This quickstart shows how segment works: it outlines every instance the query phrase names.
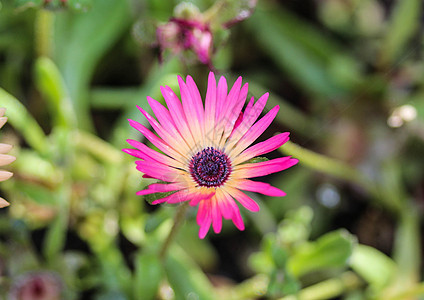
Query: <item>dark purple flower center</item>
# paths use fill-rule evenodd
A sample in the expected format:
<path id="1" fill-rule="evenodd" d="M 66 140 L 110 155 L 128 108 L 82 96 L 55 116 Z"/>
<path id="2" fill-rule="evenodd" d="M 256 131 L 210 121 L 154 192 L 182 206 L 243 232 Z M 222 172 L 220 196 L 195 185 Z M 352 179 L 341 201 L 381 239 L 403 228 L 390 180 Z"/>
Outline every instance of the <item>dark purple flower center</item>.
<path id="1" fill-rule="evenodd" d="M 199 186 L 212 187 L 217 187 L 222 185 L 228 178 L 231 172 L 231 163 L 227 155 L 224 153 L 211 147 L 208 147 L 200 151 L 191 159 L 189 167 L 192 178 L 197 182 Z"/>

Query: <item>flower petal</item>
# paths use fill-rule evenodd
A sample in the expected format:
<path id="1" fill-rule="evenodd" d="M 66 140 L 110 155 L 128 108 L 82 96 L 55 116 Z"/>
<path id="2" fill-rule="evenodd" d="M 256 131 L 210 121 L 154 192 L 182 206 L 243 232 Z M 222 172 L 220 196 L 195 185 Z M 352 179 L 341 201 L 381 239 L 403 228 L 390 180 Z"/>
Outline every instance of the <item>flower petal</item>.
<path id="1" fill-rule="evenodd" d="M 211 207 L 212 211 L 211 215 L 212 219 L 212 226 L 215 233 L 220 233 L 222 228 L 222 218 L 221 213 L 217 204 L 217 200 L 216 197 L 214 197 L 210 200 L 211 202 Z"/>
<path id="2" fill-rule="evenodd" d="M 268 161 L 256 163 L 238 165 L 238 166 L 234 167 L 234 170 L 232 174 L 233 178 L 248 178 L 264 176 L 270 174 L 281 171 L 290 167 L 298 163 L 298 159 L 292 159 L 289 155 L 288 157 L 284 157 L 270 160 Z"/>
<path id="3" fill-rule="evenodd" d="M 179 99 L 172 90 L 172 89 L 167 86 L 163 87 L 161 85 L 161 92 L 163 96 L 168 107 L 169 111 L 173 111 L 171 116 L 177 128 L 180 133 L 185 139 L 192 149 L 196 143 L 190 130 L 187 121 L 182 105 Z"/>
<path id="4" fill-rule="evenodd" d="M 270 138 L 265 141 L 258 143 L 251 147 L 245 150 L 232 161 L 232 164 L 235 165 L 246 161 L 254 157 L 262 155 L 270 152 L 280 147 L 289 140 L 289 132 L 285 132 L 277 135 Z"/>
<path id="5" fill-rule="evenodd" d="M 268 196 L 279 197 L 285 196 L 286 194 L 285 192 L 267 183 L 248 180 L 246 179 L 242 179 L 238 180 L 232 180 L 226 184 L 234 188 L 239 188 L 239 189 L 247 191 L 260 193 Z"/>
<path id="6" fill-rule="evenodd" d="M 173 158 L 182 162 L 184 161 L 179 153 L 177 152 L 165 142 L 161 139 L 159 138 L 143 125 L 133 120 L 130 119 L 128 120 L 131 126 L 141 132 L 143 135 L 145 137 L 154 145 L 163 152 L 169 156 L 173 157 Z"/>
<path id="7" fill-rule="evenodd" d="M 138 106 L 137 107 L 144 116 L 145 116 L 149 123 L 158 135 L 162 138 L 164 142 L 178 152 L 178 153 L 181 157 L 185 157 L 185 159 L 190 159 L 187 155 L 189 148 L 185 143 L 181 143 L 181 140 L 175 139 L 175 136 L 172 136 L 168 131 L 164 130 L 162 126 L 151 116 L 145 110 Z"/>
<path id="8" fill-rule="evenodd" d="M 253 212 L 256 212 L 260 210 L 260 208 L 258 204 L 252 199 L 244 193 L 237 189 L 229 186 L 225 186 L 225 191 L 227 192 L 233 197 L 244 207 L 249 210 Z"/>
<path id="9" fill-rule="evenodd" d="M 205 134 L 206 142 L 210 142 L 214 141 L 215 131 L 215 116 L 217 100 L 216 86 L 216 82 L 215 77 L 213 72 L 209 73 L 207 90 L 205 102 Z"/>
<path id="10" fill-rule="evenodd" d="M 242 138 L 240 139 L 232 150 L 230 150 L 229 157 L 233 159 L 242 151 L 245 149 L 257 139 L 269 126 L 276 116 L 279 109 L 278 105 L 272 109 L 262 118 L 250 128 Z"/>
<path id="11" fill-rule="evenodd" d="M 3 153 L 8 153 L 13 147 L 13 146 L 8 144 L 0 143 L 0 153 L 5 154 Z"/>
<path id="12" fill-rule="evenodd" d="M 154 184 L 149 185 L 147 189 L 138 191 L 136 194 L 137 195 L 145 195 L 149 194 L 158 193 L 169 192 L 183 189 L 185 187 L 179 183 L 169 184 L 164 184 L 156 183 Z"/>
<path id="13" fill-rule="evenodd" d="M 191 199 L 189 204 L 192 206 L 196 206 L 200 201 L 207 200 L 211 199 L 215 194 L 215 190 L 213 189 L 205 188 L 201 188 L 195 187 L 193 192 L 193 189 L 190 189 L 190 197 Z"/>
<path id="14" fill-rule="evenodd" d="M 7 122 L 8 118 L 6 117 L 0 117 L 0 127 L 1 129 L 3 125 Z"/>
<path id="15" fill-rule="evenodd" d="M 10 203 L 9 203 L 4 199 L 0 197 L 0 208 L 2 208 L 6 207 L 10 205 Z"/>
<path id="16" fill-rule="evenodd" d="M 206 235 L 209 230 L 210 227 L 212 222 L 211 212 L 210 203 L 209 201 L 202 201 L 201 203 L 200 201 L 196 219 L 199 226 L 200 226 L 199 231 L 199 238 L 203 239 Z"/>
<path id="17" fill-rule="evenodd" d="M 0 166 L 8 165 L 9 164 L 16 160 L 16 157 L 10 155 L 4 154 L 0 154 Z"/>
<path id="18" fill-rule="evenodd" d="M 184 148 L 187 150 L 191 149 L 195 143 L 190 139 L 192 135 L 182 135 L 175 123 L 171 115 L 167 109 L 160 103 L 156 100 L 148 96 L 147 98 L 148 102 L 160 124 L 161 124 L 164 130 L 170 134 L 173 138 L 172 146 L 177 141 L 183 142 Z"/>
<path id="19" fill-rule="evenodd" d="M 248 130 L 250 130 L 253 124 L 258 118 L 262 112 L 265 106 L 268 99 L 269 94 L 266 93 L 260 97 L 256 103 L 252 106 L 253 97 L 250 101 L 247 106 L 243 115 L 243 119 L 240 125 L 235 129 L 233 131 L 228 140 L 226 145 L 226 149 L 232 149 L 235 144 L 239 141 L 241 137 L 245 135 Z"/>
<path id="20" fill-rule="evenodd" d="M 218 83 L 216 105 L 216 107 L 215 122 L 217 130 L 216 131 L 218 137 L 220 137 L 224 128 L 222 122 L 222 111 L 226 109 L 227 89 L 227 82 L 226 80 L 222 75 Z"/>
<path id="21" fill-rule="evenodd" d="M 194 137 L 198 137 L 195 140 L 199 141 L 203 135 L 202 132 L 200 123 L 202 122 L 201 119 L 203 116 L 203 108 L 202 103 L 198 104 L 196 99 L 191 94 L 189 89 L 186 84 L 180 76 L 178 76 L 178 82 L 180 89 L 182 105 L 190 130 Z M 194 145 L 195 149 L 200 150 L 200 145 Z M 202 113 L 201 115 L 200 110 Z"/>
<path id="22" fill-rule="evenodd" d="M 156 162 L 150 161 L 136 161 L 136 166 L 137 170 L 150 176 L 154 178 L 169 182 L 184 182 L 186 176 L 183 172 L 177 169 Z"/>
<path id="23" fill-rule="evenodd" d="M 185 165 L 179 161 L 176 160 L 168 156 L 158 152 L 148 147 L 144 144 L 138 141 L 130 139 L 126 140 L 129 144 L 138 149 L 121 149 L 125 152 L 129 154 L 142 159 L 146 159 L 147 156 L 151 159 L 163 164 L 178 168 L 184 169 Z"/>
<path id="24" fill-rule="evenodd" d="M 229 195 L 229 198 L 226 197 L 224 193 L 221 189 L 217 189 L 216 197 L 217 201 L 217 204 L 223 217 L 226 219 L 231 219 L 232 215 L 233 215 L 233 211 L 231 205 L 227 202 L 229 201 L 234 202 L 234 201 Z"/>
<path id="25" fill-rule="evenodd" d="M 166 202 L 167 203 L 173 204 L 185 201 L 189 200 L 188 199 L 186 190 L 182 190 L 174 193 L 163 198 L 158 199 L 153 201 L 152 204 L 154 205 Z"/>
<path id="26" fill-rule="evenodd" d="M 13 173 L 8 171 L 0 170 L 0 182 L 3 181 L 7 180 L 8 179 L 13 176 Z"/>

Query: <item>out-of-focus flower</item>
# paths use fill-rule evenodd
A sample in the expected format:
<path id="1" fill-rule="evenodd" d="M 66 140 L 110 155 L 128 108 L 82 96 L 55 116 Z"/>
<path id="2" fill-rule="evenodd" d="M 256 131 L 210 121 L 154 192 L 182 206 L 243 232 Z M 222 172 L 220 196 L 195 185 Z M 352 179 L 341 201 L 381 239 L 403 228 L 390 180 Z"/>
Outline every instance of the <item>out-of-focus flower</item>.
<path id="1" fill-rule="evenodd" d="M 178 78 L 182 102 L 169 87 L 161 87 L 168 109 L 152 98 L 147 98 L 157 120 L 140 107 L 138 108 L 159 136 L 158 137 L 143 125 L 133 120 L 129 120 L 131 126 L 138 130 L 164 154 L 156 152 L 140 142 L 133 140 L 127 140 L 135 149 L 122 149 L 127 153 L 141 159 L 136 161 L 137 169 L 146 177 L 159 179 L 164 182 L 150 184 L 147 189 L 139 191 L 138 195 L 166 192 L 173 193 L 151 203 L 178 203 L 187 200 L 192 207 L 198 205 L 197 221 L 200 227 L 199 237 L 204 238 L 211 226 L 216 233 L 221 232 L 222 218 L 231 219 L 239 230 L 244 230 L 244 224 L 236 201 L 250 211 L 259 211 L 259 205 L 241 190 L 260 193 L 271 196 L 285 196 L 284 192 L 268 183 L 253 181 L 247 178 L 258 177 L 281 171 L 294 165 L 299 161 L 290 157 L 283 157 L 265 161 L 255 162 L 249 161 L 257 156 L 273 151 L 289 140 L 289 133 L 282 133 L 249 147 L 269 126 L 277 114 L 279 106 L 273 108 L 258 120 L 268 99 L 268 92 L 255 102 L 252 96 L 243 112 L 243 107 L 247 96 L 248 84 L 243 84 L 240 76 L 228 93 L 226 78 L 221 77 L 217 86 L 214 74 L 210 72 L 209 76 L 207 92 L 204 106 L 197 86 L 189 75 L 185 83 L 181 77 Z"/>
<path id="2" fill-rule="evenodd" d="M 256 0 L 232 1 L 222 0 L 217 2 L 208 10 L 202 13 L 192 3 L 182 2 L 175 9 L 174 16 L 166 23 L 158 26 L 156 32 L 157 43 L 160 50 L 160 59 L 162 60 L 163 53 L 167 50 L 174 54 L 179 54 L 184 51 L 192 51 L 197 57 L 200 62 L 209 66 L 212 68 L 211 57 L 214 51 L 215 33 L 227 29 L 231 26 L 249 17 L 252 13 L 256 4 Z"/>
<path id="3" fill-rule="evenodd" d="M 181 3 L 185 6 L 183 14 L 182 9 L 176 9 L 176 11 L 180 11 L 179 16 L 171 18 L 167 23 L 158 26 L 156 33 L 157 39 L 161 54 L 166 50 L 170 50 L 174 54 L 178 54 L 183 51 L 190 50 L 194 52 L 201 63 L 210 65 L 211 54 L 213 45 L 212 34 L 209 23 L 204 20 L 203 16 L 193 4 Z"/>
<path id="4" fill-rule="evenodd" d="M 13 162 L 16 158 L 13 156 L 5 154 L 8 153 L 12 148 L 12 146 L 7 144 L 0 143 L 0 166 L 4 166 L 9 164 Z M 4 170 L 0 170 L 0 182 L 8 179 L 14 174 L 12 173 Z M 0 108 L 0 129 L 7 121 L 7 117 L 4 116 L 5 112 L 5 108 Z M 6 200 L 0 197 L 0 208 L 2 208 L 8 206 L 9 204 Z"/>
<path id="5" fill-rule="evenodd" d="M 46 271 L 39 271 L 35 272 L 30 272 L 22 275 L 15 280 L 13 285 L 11 288 L 8 299 L 13 300 L 58 300 L 62 299 L 63 284 L 59 276 L 52 272 Z"/>

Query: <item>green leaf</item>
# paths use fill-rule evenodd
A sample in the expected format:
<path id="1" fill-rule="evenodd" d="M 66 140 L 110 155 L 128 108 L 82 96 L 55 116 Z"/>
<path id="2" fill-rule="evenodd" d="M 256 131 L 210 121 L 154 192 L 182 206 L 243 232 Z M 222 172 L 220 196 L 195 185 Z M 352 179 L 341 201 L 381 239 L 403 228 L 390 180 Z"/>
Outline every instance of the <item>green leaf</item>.
<path id="1" fill-rule="evenodd" d="M 72 128 L 75 126 L 76 118 L 72 105 L 66 91 L 65 85 L 59 71 L 53 61 L 46 57 L 40 57 L 35 63 L 35 79 L 37 87 L 47 102 L 52 117 L 54 122 L 53 126 L 62 126 L 66 128 Z"/>
<path id="2" fill-rule="evenodd" d="M 16 181 L 14 188 L 24 194 L 29 198 L 35 202 L 41 205 L 46 205 L 53 206 L 57 204 L 58 204 L 57 198 L 55 196 L 54 192 L 45 187 L 31 183 L 18 181 L 17 183 Z"/>
<path id="3" fill-rule="evenodd" d="M 202 271 L 187 257 L 183 251 L 175 251 L 178 249 L 173 248 L 167 257 L 165 264 L 166 275 L 171 286 L 175 293 L 175 300 L 184 300 L 194 296 L 194 299 L 203 299 L 201 300 L 217 299 L 214 295 L 212 287 L 208 279 Z"/>
<path id="4" fill-rule="evenodd" d="M 146 233 L 150 233 L 154 231 L 165 221 L 171 217 L 168 210 L 161 209 L 154 213 L 155 214 L 150 214 L 147 219 L 145 225 L 145 231 Z"/>
<path id="5" fill-rule="evenodd" d="M 19 149 L 19 153 L 18 155 L 19 159 L 14 162 L 14 166 L 17 171 L 27 176 L 32 178 L 32 180 L 45 182 L 54 186 L 61 182 L 63 175 L 60 169 L 55 166 L 52 162 L 43 158 L 37 153 L 29 149 Z"/>
<path id="6" fill-rule="evenodd" d="M 118 291 L 106 291 L 101 293 L 95 297 L 95 300 L 126 300 L 128 299 L 122 292 Z"/>
<path id="7" fill-rule="evenodd" d="M 90 102 L 93 108 L 100 109 L 110 109 L 112 110 L 117 109 L 121 109 L 127 106 L 128 99 L 132 99 L 136 96 L 138 92 L 138 88 L 97 88 L 91 90 L 90 98 Z"/>
<path id="8" fill-rule="evenodd" d="M 374 289 L 378 290 L 386 286 L 390 281 L 396 274 L 397 270 L 395 262 L 390 258 L 381 252 L 376 249 L 369 246 L 363 245 L 358 245 L 354 248 L 351 260 L 350 258 L 349 263 L 353 270 L 366 280 L 372 287 Z"/>
<path id="9" fill-rule="evenodd" d="M 15 7 L 21 10 L 28 8 L 35 7 L 39 8 L 40 7 L 42 6 L 43 2 L 43 0 L 15 0 L 14 3 Z"/>
<path id="10" fill-rule="evenodd" d="M 60 17 L 56 19 L 55 38 L 55 59 L 60 69 L 67 87 L 77 115 L 79 124 L 81 128 L 88 130 L 92 129 L 91 119 L 89 111 L 88 94 L 89 85 L 96 66 L 99 61 L 110 47 L 115 43 L 125 29 L 129 27 L 131 20 L 129 1 L 101 0 L 94 0 L 92 8 L 89 12 L 82 14 L 76 14 L 69 12 L 64 12 Z"/>
<path id="11" fill-rule="evenodd" d="M 160 282 L 164 274 L 163 267 L 159 258 L 157 255 L 151 254 L 139 253 L 136 258 L 135 263 L 135 277 L 133 286 L 134 288 L 134 299 L 156 299 L 155 295 L 156 296 Z"/>
<path id="12" fill-rule="evenodd" d="M 290 74 L 291 78 L 312 95 L 316 96 L 316 94 L 326 97 L 333 97 L 343 95 L 346 91 L 337 84 L 327 71 L 328 59 L 331 59 L 330 53 L 336 54 L 331 43 L 321 38 L 317 32 L 310 26 L 301 30 L 297 29 L 298 26 L 292 24 L 303 24 L 287 12 L 280 9 L 274 10 L 268 8 L 265 12 L 265 6 L 260 9 L 258 8 L 252 16 L 246 22 L 253 36 L 281 70 Z"/>
<path id="13" fill-rule="evenodd" d="M 288 269 L 297 277 L 304 275 L 310 272 L 332 268 L 342 268 L 347 266 L 348 260 L 352 254 L 353 248 L 356 243 L 356 238 L 345 230 L 340 230 L 331 232 L 324 235 L 314 242 L 308 242 L 298 247 L 290 258 L 288 265 Z"/>
<path id="14" fill-rule="evenodd" d="M 393 62 L 402 51 L 407 43 L 419 27 L 420 21 L 419 21 L 422 16 L 422 8 L 423 0 L 398 0 L 393 11 L 382 48 L 382 55 L 381 59 L 383 64 L 389 64 Z"/>
<path id="15" fill-rule="evenodd" d="M 20 132 L 28 144 L 40 154 L 47 155 L 48 151 L 48 143 L 45 135 L 43 131 L 36 121 L 29 113 L 23 104 L 22 104 L 15 98 L 2 89 L 0 87 L 0 100 L 1 106 L 7 108 L 6 114 L 9 118 L 9 122 Z"/>
<path id="16" fill-rule="evenodd" d="M 269 159 L 265 157 L 255 157 L 243 163 L 244 164 L 257 163 L 262 162 L 269 161 Z"/>
<path id="17" fill-rule="evenodd" d="M 66 236 L 67 224 L 67 215 L 61 211 L 56 217 L 49 227 L 46 237 L 44 241 L 43 253 L 46 258 L 48 262 L 54 262 L 62 250 L 64 246 Z"/>
<path id="18" fill-rule="evenodd" d="M 68 0 L 67 3 L 68 6 L 75 11 L 79 12 L 83 12 L 87 11 L 92 7 L 93 1 L 91 0 Z"/>

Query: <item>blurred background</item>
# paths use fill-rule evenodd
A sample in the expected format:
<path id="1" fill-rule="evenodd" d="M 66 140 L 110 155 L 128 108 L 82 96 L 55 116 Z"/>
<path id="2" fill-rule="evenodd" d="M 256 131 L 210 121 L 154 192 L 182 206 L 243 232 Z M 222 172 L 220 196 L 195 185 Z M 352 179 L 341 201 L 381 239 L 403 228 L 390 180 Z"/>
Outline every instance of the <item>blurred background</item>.
<path id="1" fill-rule="evenodd" d="M 422 0 L 305 0 L 301 1 L 201 0 L 187 2 L 150 0 L 1 0 L 0 7 L 0 107 L 5 107 L 8 121 L 0 132 L 0 142 L 15 145 L 10 153 L 18 159 L 4 168 L 14 173 L 14 177 L 0 184 L 0 193 L 11 205 L 0 210 L 0 294 L 5 299 L 318 299 L 424 299 L 421 232 L 424 203 L 424 21 Z M 278 174 L 261 178 L 285 191 L 287 195 L 282 199 L 250 194 L 262 206 L 259 213 L 241 212 L 247 228 L 242 233 L 226 220 L 221 234 L 209 233 L 205 240 L 198 239 L 194 208 L 190 209 L 175 241 L 164 259 L 157 254 L 170 230 L 177 207 L 170 205 L 151 206 L 149 200 L 134 194 L 149 183 L 135 170 L 134 159 L 122 152 L 128 138 L 143 139 L 127 123 L 130 118 L 147 125 L 136 104 L 149 111 L 147 95 L 164 102 L 158 87 L 168 85 L 178 92 L 176 75 L 192 75 L 204 96 L 208 74 L 211 69 L 219 76 L 224 75 L 231 85 L 239 75 L 250 85 L 248 98 L 270 92 L 267 109 L 280 104 L 280 111 L 274 123 L 259 140 L 264 140 L 278 132 L 291 131 L 291 142 L 270 154 L 268 159 L 290 154 L 301 160 L 297 166 Z"/>

